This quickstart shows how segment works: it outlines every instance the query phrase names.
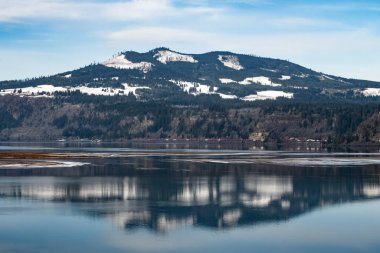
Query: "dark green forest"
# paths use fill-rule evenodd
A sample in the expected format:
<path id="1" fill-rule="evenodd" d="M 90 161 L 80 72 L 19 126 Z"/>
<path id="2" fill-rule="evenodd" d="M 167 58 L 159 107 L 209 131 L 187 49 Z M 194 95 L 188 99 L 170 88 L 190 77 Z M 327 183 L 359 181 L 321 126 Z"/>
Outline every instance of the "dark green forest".
<path id="1" fill-rule="evenodd" d="M 198 104 L 169 104 L 163 101 L 137 101 L 134 96 L 107 97 L 101 96 L 90 96 L 79 93 L 71 96 L 57 96 L 53 99 L 49 98 L 34 98 L 10 96 L 0 97 L 0 140 L 54 140 L 65 138 L 69 140 L 84 139 L 116 140 L 145 139 L 241 139 L 265 142 L 285 143 L 294 140 L 305 141 L 310 139 L 327 144 L 376 143 L 380 137 L 379 121 L 380 103 L 340 103 L 325 102 L 295 103 L 287 100 L 269 101 L 264 101 L 252 103 L 220 103 L 216 100 L 199 98 Z"/>

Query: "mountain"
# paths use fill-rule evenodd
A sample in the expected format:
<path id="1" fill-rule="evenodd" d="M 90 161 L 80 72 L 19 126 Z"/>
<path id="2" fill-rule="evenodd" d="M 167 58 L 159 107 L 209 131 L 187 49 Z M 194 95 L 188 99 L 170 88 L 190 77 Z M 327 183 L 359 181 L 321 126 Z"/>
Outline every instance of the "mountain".
<path id="1" fill-rule="evenodd" d="M 166 48 L 158 48 L 145 53 L 140 53 L 129 51 L 120 53 L 102 63 L 94 64 L 75 70 L 47 77 L 43 77 L 24 80 L 6 81 L 0 82 L 0 95 L 10 94 L 20 96 L 52 96 L 55 92 L 62 95 L 78 92 L 83 94 L 112 96 L 117 95 L 133 95 L 140 100 L 169 101 L 173 102 L 197 100 L 198 96 L 207 96 L 222 100 L 249 101 L 283 99 L 295 101 L 359 101 L 366 100 L 377 101 L 380 94 L 380 82 L 350 79 L 317 72 L 287 61 L 233 53 L 229 52 L 211 52 L 203 54 L 187 54 L 176 52 Z"/>
<path id="2" fill-rule="evenodd" d="M 364 143 L 378 144 L 380 139 L 379 117 L 380 105 L 380 82 L 350 79 L 331 75 L 314 71 L 288 61 L 226 52 L 211 52 L 203 54 L 188 54 L 176 52 L 166 48 L 158 48 L 145 53 L 129 51 L 120 53 L 103 62 L 89 65 L 79 69 L 45 77 L 0 82 L 0 140 L 7 141 L 76 140 L 80 139 L 113 140 L 142 139 L 174 139 L 186 141 L 211 139 L 228 142 L 232 139 L 246 139 L 254 142 L 278 144 L 296 144 L 303 143 L 320 145 Z"/>

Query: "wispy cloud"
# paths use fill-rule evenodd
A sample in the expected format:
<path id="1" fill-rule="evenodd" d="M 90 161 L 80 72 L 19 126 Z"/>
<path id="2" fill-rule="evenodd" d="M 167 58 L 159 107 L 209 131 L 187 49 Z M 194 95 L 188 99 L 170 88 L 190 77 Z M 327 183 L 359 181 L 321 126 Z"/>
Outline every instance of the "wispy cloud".
<path id="1" fill-rule="evenodd" d="M 12 0 L 14 1 L 0 0 L 0 21 L 7 22 L 14 22 L 19 21 L 24 18 L 54 18 L 77 18 L 81 16 L 81 14 L 78 10 L 78 5 L 74 9 L 71 3 L 66 3 L 62 1 L 36 0 Z"/>
<path id="2" fill-rule="evenodd" d="M 202 32 L 190 30 L 165 27 L 141 27 L 137 28 L 128 29 L 112 32 L 106 36 L 110 43 L 120 44 L 121 43 L 133 44 L 141 46 L 145 44 L 148 47 L 156 45 L 164 45 L 173 44 L 171 45 L 185 44 L 189 45 L 197 43 L 207 43 L 213 36 L 210 34 Z"/>
<path id="3" fill-rule="evenodd" d="M 168 0 L 140 0 L 120 1 L 114 2 L 110 1 L 106 2 L 94 2 L 88 1 L 84 2 L 68 0 L 67 1 L 59 0 L 0 0 L 0 21 L 7 22 L 16 22 L 28 19 L 74 19 L 95 20 L 102 18 L 104 22 L 116 21 L 120 21 L 152 19 L 161 17 L 180 16 L 184 14 L 211 14 L 217 11 L 219 8 L 203 7 L 185 7 L 179 8 L 174 5 L 172 1 Z"/>
<path id="4" fill-rule="evenodd" d="M 321 11 L 341 12 L 352 11 L 375 11 L 375 10 L 380 8 L 380 2 L 376 0 L 374 1 L 355 1 L 357 2 L 350 1 L 342 2 L 332 1 L 329 3 L 325 4 L 321 4 L 317 2 L 315 3 L 297 4 L 293 6 L 293 8 L 300 9 L 309 10 L 311 9 Z"/>

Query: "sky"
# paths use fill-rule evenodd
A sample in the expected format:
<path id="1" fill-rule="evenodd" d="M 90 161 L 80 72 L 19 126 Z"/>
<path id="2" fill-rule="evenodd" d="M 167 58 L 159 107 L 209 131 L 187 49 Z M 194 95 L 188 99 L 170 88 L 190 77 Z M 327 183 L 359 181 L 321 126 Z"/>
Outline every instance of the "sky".
<path id="1" fill-rule="evenodd" d="M 144 52 L 162 46 L 185 53 L 201 53 L 220 50 L 288 60 L 324 73 L 353 78 L 380 81 L 380 0 L 340 0 L 203 0 L 65 0 L 0 0 L 0 80 L 29 78 L 59 73 L 109 59 L 116 53 L 129 50 Z"/>

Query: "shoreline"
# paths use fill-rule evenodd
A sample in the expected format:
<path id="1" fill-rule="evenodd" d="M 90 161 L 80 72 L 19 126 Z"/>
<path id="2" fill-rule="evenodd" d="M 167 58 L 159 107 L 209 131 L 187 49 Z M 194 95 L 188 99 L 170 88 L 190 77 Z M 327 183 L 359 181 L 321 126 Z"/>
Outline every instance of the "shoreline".
<path id="1" fill-rule="evenodd" d="M 346 166 L 380 165 L 380 153 L 376 152 L 370 153 L 321 152 L 283 151 L 247 150 L 249 151 L 227 150 L 223 151 L 201 150 L 139 150 L 117 149 L 101 151 L 94 150 L 75 152 L 69 150 L 53 151 L 44 151 L 38 150 L 34 151 L 0 151 L 0 169 L 5 168 L 48 168 L 71 167 L 77 167 L 90 164 L 97 164 L 96 159 L 120 158 L 127 159 L 139 159 L 154 158 L 165 159 L 169 161 L 198 163 L 207 164 L 239 164 L 262 165 L 280 165 L 290 167 L 303 167 Z"/>
<path id="2" fill-rule="evenodd" d="M 17 147 L 17 145 L 24 144 L 27 146 L 38 145 L 48 145 L 46 146 L 42 146 L 41 149 L 48 149 L 49 145 L 58 147 L 67 146 L 78 146 L 87 145 L 97 147 L 102 147 L 115 146 L 146 149 L 148 148 L 169 149 L 212 149 L 227 150 L 231 149 L 236 150 L 259 149 L 266 150 L 289 150 L 293 149 L 298 151 L 309 150 L 345 150 L 380 149 L 380 143 L 359 143 L 337 144 L 327 144 L 323 142 L 317 141 L 284 142 L 280 143 L 270 142 L 262 142 L 240 139 L 145 139 L 117 140 L 113 141 L 109 140 L 92 140 L 83 139 L 79 140 L 67 140 L 63 141 L 59 140 L 47 141 L 0 141 L 0 146 L 4 145 L 8 147 Z"/>

